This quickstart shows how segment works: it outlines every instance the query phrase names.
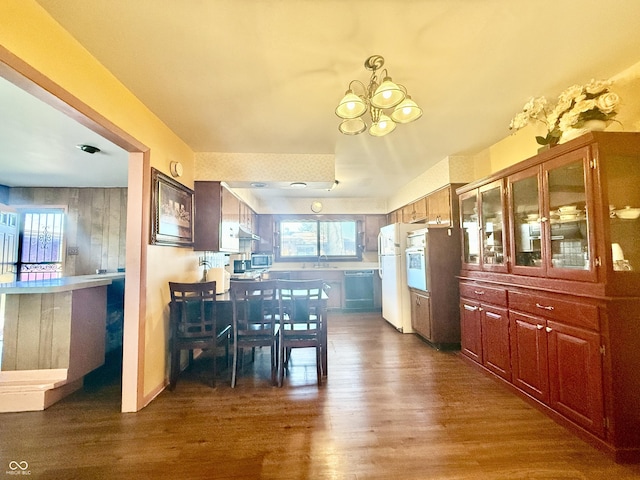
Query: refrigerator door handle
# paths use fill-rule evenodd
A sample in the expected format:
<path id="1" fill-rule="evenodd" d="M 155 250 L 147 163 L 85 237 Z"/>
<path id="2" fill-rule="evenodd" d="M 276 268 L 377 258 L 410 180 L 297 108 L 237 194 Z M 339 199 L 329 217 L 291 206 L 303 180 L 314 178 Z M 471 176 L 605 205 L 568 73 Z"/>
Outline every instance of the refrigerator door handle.
<path id="1" fill-rule="evenodd" d="M 380 232 L 379 231 L 377 240 L 378 242 L 378 274 L 381 279 L 383 278 L 382 265 L 382 261 L 381 257 L 382 251 L 382 232 Z"/>

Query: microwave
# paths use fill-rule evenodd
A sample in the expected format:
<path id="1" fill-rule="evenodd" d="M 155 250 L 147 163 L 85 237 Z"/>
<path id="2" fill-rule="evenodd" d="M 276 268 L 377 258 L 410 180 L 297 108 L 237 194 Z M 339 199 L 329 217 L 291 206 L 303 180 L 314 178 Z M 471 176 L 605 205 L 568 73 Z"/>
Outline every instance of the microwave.
<path id="1" fill-rule="evenodd" d="M 251 256 L 251 269 L 265 269 L 271 267 L 273 262 L 273 255 L 265 253 L 252 253 Z"/>

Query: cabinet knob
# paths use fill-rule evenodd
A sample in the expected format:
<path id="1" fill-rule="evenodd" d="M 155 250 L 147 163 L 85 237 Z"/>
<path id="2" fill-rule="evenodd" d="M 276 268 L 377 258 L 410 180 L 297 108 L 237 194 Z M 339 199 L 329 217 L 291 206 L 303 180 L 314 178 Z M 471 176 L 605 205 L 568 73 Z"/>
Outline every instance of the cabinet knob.
<path id="1" fill-rule="evenodd" d="M 552 328 L 550 327 L 546 327 L 545 329 L 547 333 L 551 333 L 552 332 Z"/>
<path id="2" fill-rule="evenodd" d="M 474 294 L 479 295 L 484 295 L 485 293 L 484 291 L 474 290 Z"/>
<path id="3" fill-rule="evenodd" d="M 540 222 L 547 222 L 548 220 L 548 218 L 546 217 L 541 217 L 540 220 Z"/>
<path id="4" fill-rule="evenodd" d="M 538 330 L 542 330 L 544 327 L 544 325 L 538 324 L 537 323 L 536 327 Z"/>

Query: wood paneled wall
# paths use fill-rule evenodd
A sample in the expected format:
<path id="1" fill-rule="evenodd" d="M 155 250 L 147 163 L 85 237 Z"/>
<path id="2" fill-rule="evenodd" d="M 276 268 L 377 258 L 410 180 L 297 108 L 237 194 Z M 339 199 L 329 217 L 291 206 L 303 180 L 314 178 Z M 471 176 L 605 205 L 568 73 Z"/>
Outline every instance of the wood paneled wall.
<path id="1" fill-rule="evenodd" d="M 116 270 L 125 266 L 125 252 L 127 188 L 39 188 L 15 187 L 10 189 L 9 204 L 17 207 L 24 206 L 64 206 L 68 208 L 65 226 L 66 247 L 64 265 L 64 276 L 93 274 L 98 269 Z M 69 255 L 71 247 L 77 247 L 77 254 Z"/>

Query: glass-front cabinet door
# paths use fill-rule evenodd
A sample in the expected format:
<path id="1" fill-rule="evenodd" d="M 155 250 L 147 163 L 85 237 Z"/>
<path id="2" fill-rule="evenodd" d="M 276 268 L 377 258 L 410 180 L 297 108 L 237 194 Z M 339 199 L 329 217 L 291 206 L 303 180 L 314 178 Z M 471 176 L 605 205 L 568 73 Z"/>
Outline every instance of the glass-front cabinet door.
<path id="1" fill-rule="evenodd" d="M 608 268 L 613 270 L 616 274 L 620 273 L 629 281 L 629 272 L 640 272 L 640 188 L 638 184 L 640 177 L 640 163 L 636 156 L 609 156 L 604 167 L 604 179 L 606 183 L 604 187 L 608 207 L 609 238 L 605 239 Z"/>
<path id="2" fill-rule="evenodd" d="M 595 240 L 593 224 L 594 212 L 593 196 L 586 193 L 592 191 L 591 157 L 589 146 L 562 156 L 543 164 L 544 175 L 545 209 L 542 219 L 547 239 L 545 243 L 548 248 L 543 257 L 548 277 L 582 280 L 596 280 L 596 271 L 593 258 Z"/>
<path id="3" fill-rule="evenodd" d="M 461 229 L 463 245 L 462 258 L 462 263 L 466 269 L 475 270 L 480 270 L 480 235 L 478 209 L 478 201 L 477 190 L 473 190 L 460 195 L 460 211 Z"/>
<path id="4" fill-rule="evenodd" d="M 479 188 L 480 232 L 481 264 L 483 270 L 502 272 L 507 272 L 507 261 L 506 240 L 504 206 L 504 191 L 502 179 Z"/>
<path id="5" fill-rule="evenodd" d="M 537 166 L 507 177 L 507 184 L 510 218 L 511 239 L 510 246 L 511 272 L 524 275 L 541 276 L 545 275 L 545 266 L 543 262 L 544 252 L 546 246 L 542 236 L 543 232 L 541 219 L 543 218 L 541 167 Z"/>

